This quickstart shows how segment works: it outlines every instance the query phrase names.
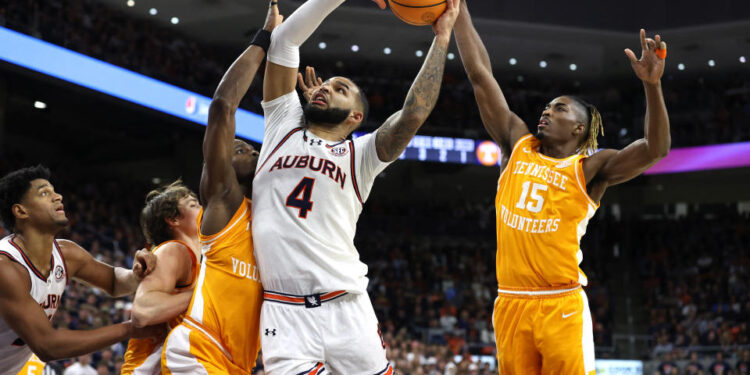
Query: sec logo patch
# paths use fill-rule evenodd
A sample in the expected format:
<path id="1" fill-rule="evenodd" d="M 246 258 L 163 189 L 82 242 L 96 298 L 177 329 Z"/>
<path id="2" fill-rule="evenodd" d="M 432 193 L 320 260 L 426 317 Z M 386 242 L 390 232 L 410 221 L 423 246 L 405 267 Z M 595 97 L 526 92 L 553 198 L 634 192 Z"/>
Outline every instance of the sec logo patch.
<path id="1" fill-rule="evenodd" d="M 339 157 L 347 155 L 349 151 L 347 146 L 337 146 L 331 148 L 330 151 L 333 156 L 335 156 Z"/>
<path id="2" fill-rule="evenodd" d="M 57 281 L 61 281 L 65 276 L 64 271 L 62 266 L 58 265 L 57 265 L 54 272 L 55 278 Z"/>

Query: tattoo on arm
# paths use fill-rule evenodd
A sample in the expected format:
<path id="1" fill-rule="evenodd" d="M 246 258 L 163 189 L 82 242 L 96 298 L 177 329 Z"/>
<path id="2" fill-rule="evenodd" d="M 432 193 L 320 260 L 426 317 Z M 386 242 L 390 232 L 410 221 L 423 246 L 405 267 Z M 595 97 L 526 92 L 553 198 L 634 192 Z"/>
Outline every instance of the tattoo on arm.
<path id="1" fill-rule="evenodd" d="M 393 161 L 400 155 L 434 108 L 438 98 L 442 81 L 448 41 L 441 41 L 436 38 L 419 73 L 407 95 L 403 108 L 388 119 L 378 130 L 376 141 L 377 154 L 382 161 Z"/>

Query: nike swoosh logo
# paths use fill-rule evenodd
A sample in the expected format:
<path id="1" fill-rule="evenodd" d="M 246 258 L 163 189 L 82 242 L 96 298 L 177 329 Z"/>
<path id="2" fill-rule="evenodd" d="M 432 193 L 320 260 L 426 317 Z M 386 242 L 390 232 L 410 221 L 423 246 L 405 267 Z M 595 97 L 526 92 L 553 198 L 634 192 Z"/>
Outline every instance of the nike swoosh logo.
<path id="1" fill-rule="evenodd" d="M 563 313 L 562 316 L 563 319 L 566 319 L 571 316 L 577 313 L 577 311 L 574 311 L 574 312 L 567 314 Z"/>
<path id="2" fill-rule="evenodd" d="M 525 148 L 521 149 L 524 151 L 522 152 L 528 153 L 532 152 L 529 150 L 531 149 Z"/>

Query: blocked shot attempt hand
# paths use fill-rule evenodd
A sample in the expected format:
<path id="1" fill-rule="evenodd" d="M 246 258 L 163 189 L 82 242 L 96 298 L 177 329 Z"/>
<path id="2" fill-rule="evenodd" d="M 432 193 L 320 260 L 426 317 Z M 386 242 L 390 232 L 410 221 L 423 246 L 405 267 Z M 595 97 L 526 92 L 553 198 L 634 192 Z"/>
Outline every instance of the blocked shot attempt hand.
<path id="1" fill-rule="evenodd" d="M 446 8 L 442 15 L 435 21 L 432 26 L 434 32 L 436 36 L 447 36 L 449 39 L 454 25 L 456 21 L 459 11 L 460 0 L 446 0 Z"/>
<path id="2" fill-rule="evenodd" d="M 272 31 L 276 27 L 282 23 L 284 16 L 279 14 L 278 0 L 272 0 L 269 5 L 269 7 L 263 30 Z"/>
<path id="3" fill-rule="evenodd" d="M 156 266 L 157 258 L 152 252 L 145 249 L 141 249 L 136 252 L 134 257 L 132 271 L 138 281 L 140 281 L 153 271 Z"/>
<path id="4" fill-rule="evenodd" d="M 657 34 L 654 39 L 646 38 L 646 30 L 640 29 L 640 38 L 642 49 L 641 59 L 637 59 L 633 51 L 629 49 L 625 49 L 625 53 L 630 60 L 633 69 L 637 77 L 645 83 L 654 84 L 659 82 L 663 74 L 665 66 L 666 48 L 666 42 L 662 41 L 661 37 Z"/>
<path id="5" fill-rule="evenodd" d="M 313 91 L 318 87 L 322 86 L 323 82 L 322 78 L 321 78 L 316 75 L 314 67 L 307 66 L 304 77 L 303 77 L 302 73 L 298 73 L 298 86 L 301 91 L 304 98 L 308 102 L 310 101 Z"/>

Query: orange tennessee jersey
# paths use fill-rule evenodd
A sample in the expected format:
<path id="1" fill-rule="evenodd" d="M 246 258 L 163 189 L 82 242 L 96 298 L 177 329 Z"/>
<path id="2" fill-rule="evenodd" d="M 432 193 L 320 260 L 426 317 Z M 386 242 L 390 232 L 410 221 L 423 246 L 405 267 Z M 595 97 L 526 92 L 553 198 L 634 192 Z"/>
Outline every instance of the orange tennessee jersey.
<path id="1" fill-rule="evenodd" d="M 256 265 L 251 230 L 251 201 L 247 199 L 240 206 L 224 229 L 211 236 L 199 235 L 202 248 L 202 263 L 199 276 L 192 299 L 188 308 L 188 315 L 183 323 L 204 333 L 222 349 L 233 364 L 251 374 L 260 346 L 259 325 L 260 311 L 263 298 L 263 290 L 258 269 Z M 203 211 L 197 220 L 200 229 Z"/>
<path id="2" fill-rule="evenodd" d="M 497 277 L 499 288 L 545 289 L 587 283 L 586 275 L 578 268 L 582 258 L 579 241 L 585 233 L 588 222 L 599 206 L 587 195 L 582 163 L 586 156 L 577 154 L 564 159 L 554 159 L 538 152 L 540 141 L 530 134 L 518 140 L 514 147 L 507 165 L 499 178 L 496 200 L 497 236 Z"/>
<path id="3" fill-rule="evenodd" d="M 124 361 L 121 372 L 122 375 L 143 373 L 156 374 L 160 373 L 160 359 L 162 344 L 151 339 L 130 339 L 124 357 Z M 171 240 L 159 244 L 153 251 L 154 254 L 164 247 L 163 246 L 171 242 L 176 242 L 182 244 L 185 248 L 191 259 L 191 266 L 190 281 L 185 285 L 177 285 L 172 293 L 178 293 L 192 288 L 198 276 L 198 270 L 199 264 L 194 253 L 187 244 L 176 240 Z M 168 321 L 169 328 L 177 326 L 183 319 L 184 313 Z"/>
<path id="4" fill-rule="evenodd" d="M 25 365 L 17 375 L 43 375 L 44 373 L 45 363 L 40 360 L 34 353 L 29 359 Z"/>

